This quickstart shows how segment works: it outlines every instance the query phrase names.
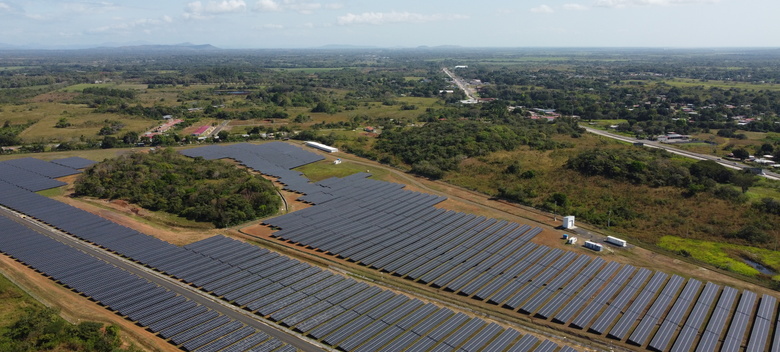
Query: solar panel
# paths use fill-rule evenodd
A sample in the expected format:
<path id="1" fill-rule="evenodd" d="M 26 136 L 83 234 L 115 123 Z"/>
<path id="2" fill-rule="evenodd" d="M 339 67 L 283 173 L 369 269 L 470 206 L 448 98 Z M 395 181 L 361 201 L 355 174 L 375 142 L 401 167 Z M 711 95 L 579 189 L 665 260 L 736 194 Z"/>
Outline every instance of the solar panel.
<path id="1" fill-rule="evenodd" d="M 608 303 L 606 309 L 596 320 L 590 328 L 591 331 L 601 334 L 605 332 L 607 328 L 628 303 L 630 299 L 634 296 L 636 292 L 644 283 L 651 272 L 649 269 L 641 268 L 626 286 L 614 300 Z"/>
<path id="2" fill-rule="evenodd" d="M 744 290 L 736 310 L 732 318 L 731 324 L 721 347 L 721 351 L 726 352 L 735 352 L 739 350 L 742 344 L 747 327 L 756 299 L 756 295 L 753 291 Z"/>
<path id="3" fill-rule="evenodd" d="M 79 157 L 69 157 L 65 158 L 53 160 L 50 162 L 60 165 L 75 169 L 82 169 L 91 166 L 97 162 L 91 160 Z"/>
<path id="4" fill-rule="evenodd" d="M 693 309 L 689 315 L 672 348 L 672 351 L 690 351 L 696 337 L 706 316 L 710 310 L 710 306 L 716 297 L 721 286 L 708 282 L 699 297 Z"/>
<path id="5" fill-rule="evenodd" d="M 764 351 L 766 347 L 767 341 L 770 331 L 772 321 L 775 313 L 775 309 L 777 301 L 774 297 L 764 294 L 762 297 L 755 319 L 750 338 L 747 345 L 746 352 L 753 352 Z"/>
<path id="6" fill-rule="evenodd" d="M 626 265 L 611 279 L 607 283 L 605 287 L 599 292 L 597 296 L 590 300 L 583 311 L 572 321 L 572 325 L 576 327 L 585 328 L 588 324 L 598 312 L 615 294 L 628 279 L 628 278 L 636 269 L 630 265 Z M 645 278 L 641 277 L 641 281 L 643 282 Z"/>
<path id="7" fill-rule="evenodd" d="M 610 331 L 608 335 L 619 340 L 623 339 L 625 335 L 656 294 L 668 276 L 667 274 L 660 272 L 656 272 L 637 297 Z"/>
<path id="8" fill-rule="evenodd" d="M 665 350 L 685 313 L 687 312 L 701 286 L 701 282 L 694 279 L 690 279 L 665 318 L 661 326 L 654 336 L 648 347 L 654 348 L 661 351 Z"/>
<path id="9" fill-rule="evenodd" d="M 662 317 L 667 308 L 677 293 L 684 280 L 683 278 L 676 275 L 673 275 L 666 284 L 660 295 L 657 298 L 634 331 L 628 339 L 628 342 L 638 345 L 643 345 L 649 336 L 651 330 Z"/>

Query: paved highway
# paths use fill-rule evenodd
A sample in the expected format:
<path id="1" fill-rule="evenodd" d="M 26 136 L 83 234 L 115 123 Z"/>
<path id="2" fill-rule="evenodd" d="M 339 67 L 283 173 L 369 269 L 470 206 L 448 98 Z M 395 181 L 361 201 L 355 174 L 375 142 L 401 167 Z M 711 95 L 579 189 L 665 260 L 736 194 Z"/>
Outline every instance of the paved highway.
<path id="1" fill-rule="evenodd" d="M 209 308 L 252 327 L 299 349 L 307 352 L 312 351 L 327 351 L 331 349 L 295 335 L 291 332 L 262 321 L 255 315 L 212 296 L 191 286 L 157 272 L 71 236 L 33 219 L 23 217 L 5 207 L 0 207 L 0 214 L 24 226 L 97 258 L 154 283 Z M 84 304 L 92 304 L 85 300 Z"/>
<path id="2" fill-rule="evenodd" d="M 643 140 L 624 136 L 597 129 L 592 128 L 585 126 L 579 126 L 586 129 L 586 131 L 598 135 L 631 143 L 635 143 L 640 142 L 649 147 L 663 149 L 669 152 L 697 160 L 711 160 L 716 162 L 723 166 L 737 170 L 741 170 L 750 166 L 740 163 L 723 159 L 719 157 L 705 154 L 696 153 L 672 147 L 671 145 L 648 140 Z M 775 180 L 780 180 L 780 174 L 772 172 L 766 171 L 764 177 Z"/>
<path id="3" fill-rule="evenodd" d="M 474 100 L 476 99 L 472 88 L 468 87 L 469 86 L 458 77 L 449 70 L 447 68 L 443 68 L 443 72 L 449 76 L 461 90 L 465 93 L 468 98 L 469 99 Z"/>

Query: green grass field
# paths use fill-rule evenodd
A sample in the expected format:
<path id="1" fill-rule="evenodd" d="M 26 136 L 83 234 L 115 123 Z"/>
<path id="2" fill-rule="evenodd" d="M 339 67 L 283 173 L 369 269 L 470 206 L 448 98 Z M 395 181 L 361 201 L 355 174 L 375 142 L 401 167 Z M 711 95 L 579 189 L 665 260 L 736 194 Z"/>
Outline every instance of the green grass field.
<path id="1" fill-rule="evenodd" d="M 42 305 L 31 297 L 3 275 L 0 273 L 0 302 L 3 302 L 0 305 L 0 334 L 5 333 L 7 328 L 23 314 L 23 310 L 28 307 L 35 307 L 42 308 Z"/>
<path id="2" fill-rule="evenodd" d="M 342 163 L 337 165 L 329 160 L 320 161 L 297 168 L 294 170 L 301 172 L 314 183 L 328 178 L 335 177 L 342 178 L 357 173 L 367 171 L 365 166 L 355 164 L 346 159 Z M 376 179 L 384 179 L 389 172 L 382 169 L 376 169 L 374 170 L 367 170 L 373 175 L 369 178 Z"/>
<path id="3" fill-rule="evenodd" d="M 751 260 L 771 269 L 776 272 L 780 272 L 780 251 L 723 243 L 719 243 L 700 240 L 688 239 L 672 236 L 662 236 L 658 242 L 659 247 L 687 256 L 689 256 L 701 262 L 706 263 L 725 270 L 752 277 L 759 277 L 759 271 L 744 262 L 743 257 Z M 776 280 L 780 280 L 780 275 L 776 275 L 771 279 Z"/>

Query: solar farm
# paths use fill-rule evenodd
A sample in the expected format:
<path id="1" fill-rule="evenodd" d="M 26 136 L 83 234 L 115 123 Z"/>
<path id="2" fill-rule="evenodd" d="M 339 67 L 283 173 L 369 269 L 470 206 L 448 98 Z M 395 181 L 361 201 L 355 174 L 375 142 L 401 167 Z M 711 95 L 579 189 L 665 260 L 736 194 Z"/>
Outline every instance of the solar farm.
<path id="1" fill-rule="evenodd" d="M 329 255 L 459 295 L 494 304 L 506 310 L 547 320 L 552 325 L 559 324 L 640 348 L 661 351 L 709 351 L 720 346 L 722 351 L 746 351 L 780 350 L 780 332 L 775 329 L 778 320 L 776 298 L 767 294 L 757 298 L 755 293 L 645 269 L 535 244 L 529 241 L 542 230 L 521 224 L 435 208 L 443 198 L 403 189 L 402 185 L 367 179 L 368 174 L 356 174 L 340 179 L 330 179 L 299 188 L 297 183 L 286 184 L 287 189 L 304 194 L 300 199 L 316 206 L 267 220 L 265 224 L 280 229 L 273 235 L 280 240 L 318 250 Z M 252 167 L 253 161 L 247 154 L 226 155 L 228 148 L 210 147 L 200 156 L 229 157 L 261 173 L 271 174 Z"/>
<path id="2" fill-rule="evenodd" d="M 587 338 L 628 349 L 666 351 L 780 351 L 776 297 L 611 261 L 598 257 L 532 243 L 542 228 L 434 207 L 446 198 L 404 189 L 403 185 L 373 180 L 364 173 L 312 183 L 292 168 L 324 159 L 319 155 L 289 144 L 276 142 L 258 145 L 209 146 L 182 151 L 186 156 L 210 159 L 230 158 L 260 173 L 278 178 L 287 190 L 300 193 L 300 200 L 314 206 L 263 221 L 280 244 L 317 250 L 330 259 L 355 264 L 470 302 L 493 305 L 504 314 L 533 318 L 535 323 L 563 331 L 574 331 Z M 176 246 L 34 192 L 64 184 L 54 178 L 75 174 L 90 162 L 76 159 L 48 162 L 30 158 L 0 163 L 0 202 L 3 206 L 188 285 L 243 310 L 268 323 L 342 351 L 576 351 L 582 346 L 567 346 L 443 306 L 342 275 L 260 247 L 223 236 L 214 236 L 182 247 Z M 265 333 L 9 219 L 0 216 L 0 252 L 8 255 L 187 351 L 287 351 L 296 349 Z"/>

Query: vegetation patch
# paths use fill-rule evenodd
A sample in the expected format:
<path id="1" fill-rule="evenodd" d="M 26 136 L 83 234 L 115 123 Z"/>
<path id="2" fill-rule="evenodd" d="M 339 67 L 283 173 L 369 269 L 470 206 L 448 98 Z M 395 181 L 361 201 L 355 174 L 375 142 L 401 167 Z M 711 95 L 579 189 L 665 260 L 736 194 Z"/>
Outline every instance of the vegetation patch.
<path id="1" fill-rule="evenodd" d="M 549 138 L 549 134 L 557 133 L 556 127 L 562 127 L 565 133 L 578 133 L 578 127 L 561 123 L 554 126 L 529 120 L 518 120 L 511 122 L 490 124 L 478 121 L 455 121 L 443 120 L 429 123 L 419 128 L 402 128 L 385 131 L 374 147 L 377 151 L 390 154 L 400 159 L 403 163 L 410 165 L 414 173 L 433 178 L 442 178 L 447 171 L 457 170 L 460 162 L 466 158 L 484 156 L 493 152 L 514 150 L 523 144 L 539 150 L 548 150 L 564 146 Z"/>
<path id="2" fill-rule="evenodd" d="M 80 196 L 89 196 L 107 199 L 122 199 L 154 211 L 164 211 L 197 221 L 211 222 L 218 227 L 227 227 L 277 213 L 282 202 L 271 182 L 246 170 L 237 168 L 224 161 L 213 161 L 200 158 L 191 159 L 175 152 L 171 148 L 145 153 L 136 153 L 124 155 L 115 159 L 108 159 L 89 168 L 75 182 L 75 195 Z"/>
<path id="3" fill-rule="evenodd" d="M 660 247 L 714 266 L 726 270 L 747 276 L 754 277 L 769 276 L 761 273 L 753 267 L 745 263 L 745 259 L 759 264 L 775 272 L 780 272 L 780 252 L 772 250 L 740 245 L 692 239 L 686 239 L 674 236 L 663 236 L 657 241 Z M 776 282 L 780 280 L 780 274 L 771 278 Z"/>
<path id="4" fill-rule="evenodd" d="M 59 315 L 57 310 L 45 307 L 23 292 L 6 278 L 0 274 L 0 299 L 3 303 L 0 307 L 0 351 L 23 352 L 49 350 L 53 351 L 116 352 L 128 351 L 128 349 L 122 349 L 119 337 L 119 328 L 115 326 L 105 326 L 101 323 L 93 322 L 82 322 L 77 325 L 70 324 Z M 137 351 L 135 347 L 130 347 L 129 351 Z"/>

